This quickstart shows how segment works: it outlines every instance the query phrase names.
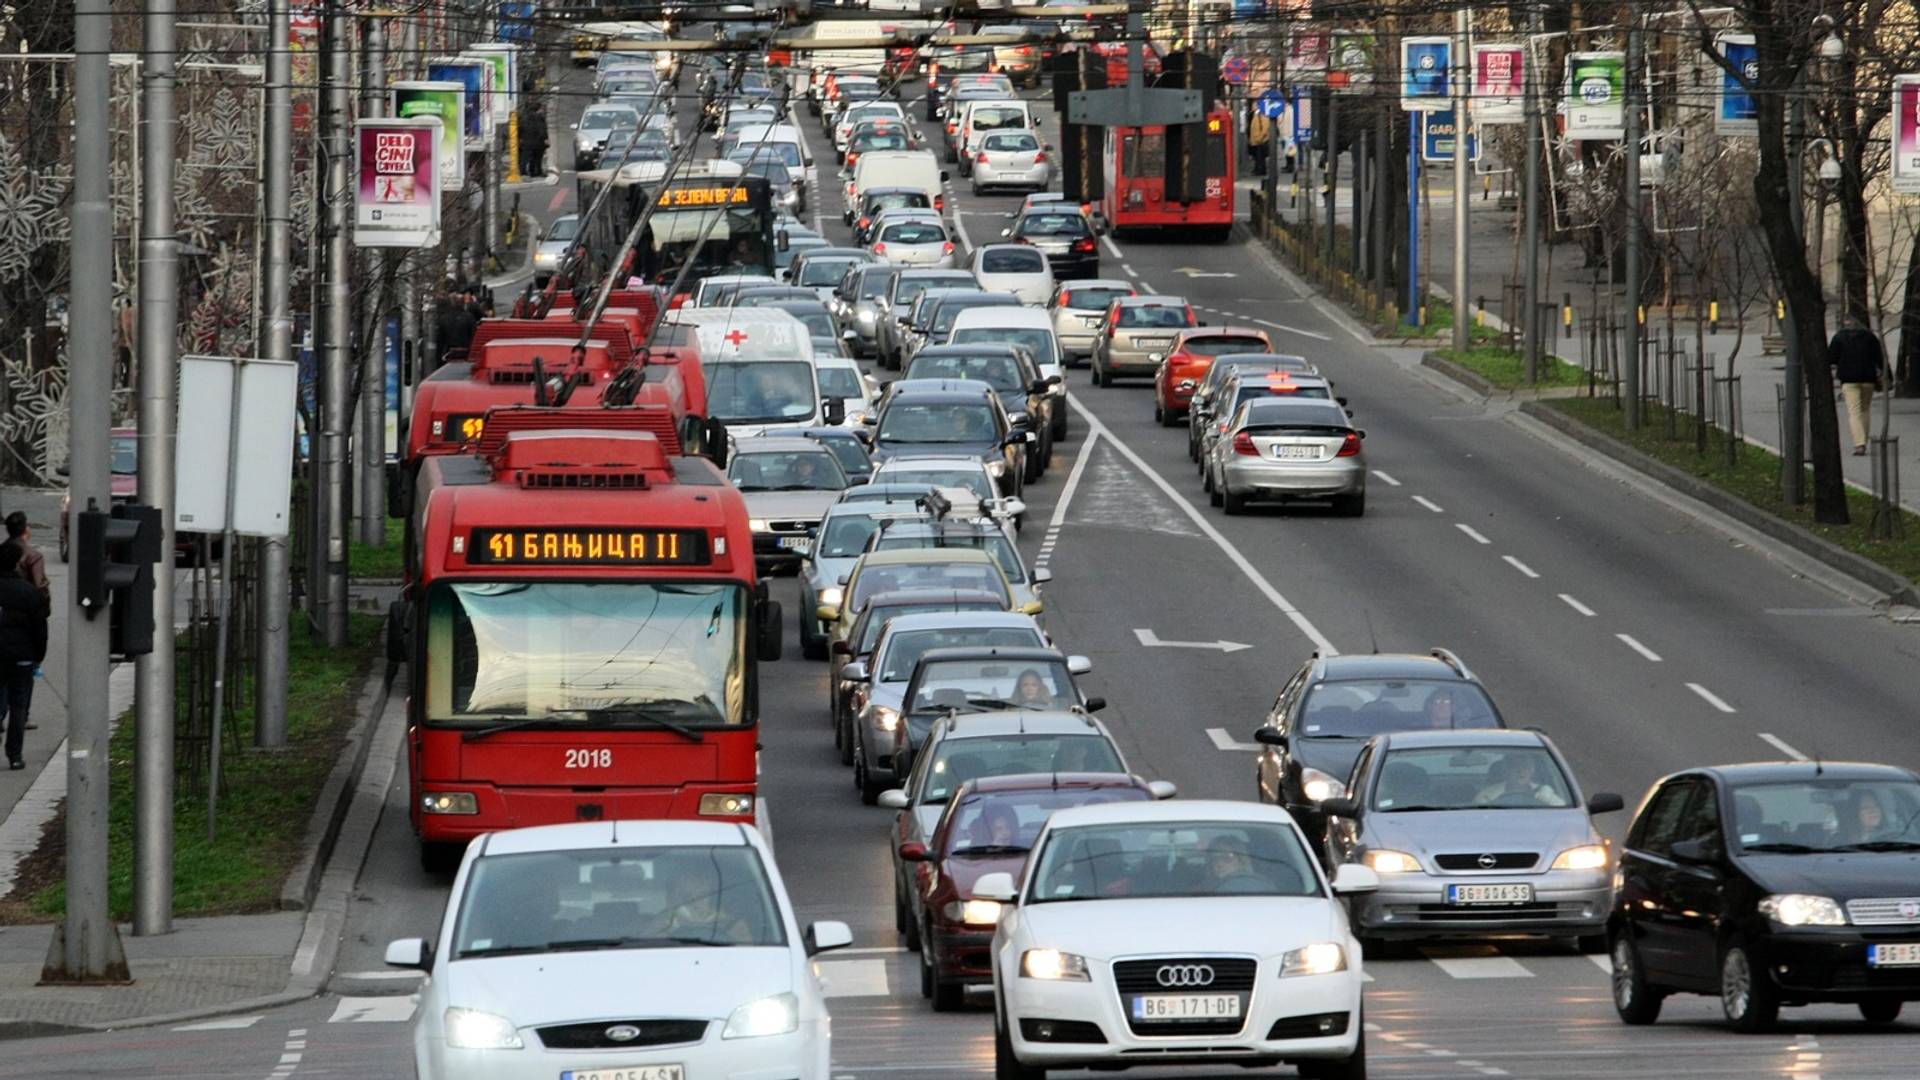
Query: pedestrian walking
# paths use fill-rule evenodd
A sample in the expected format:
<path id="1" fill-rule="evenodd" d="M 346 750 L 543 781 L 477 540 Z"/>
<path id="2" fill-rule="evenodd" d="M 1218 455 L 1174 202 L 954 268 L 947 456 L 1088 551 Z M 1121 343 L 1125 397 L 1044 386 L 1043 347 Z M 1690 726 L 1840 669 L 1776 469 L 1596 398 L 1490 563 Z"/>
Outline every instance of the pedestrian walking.
<path id="1" fill-rule="evenodd" d="M 1263 176 L 1267 175 L 1273 128 L 1272 121 L 1256 108 L 1248 124 L 1248 141 L 1249 151 L 1254 163 L 1254 175 Z"/>
<path id="2" fill-rule="evenodd" d="M 522 157 L 520 172 L 526 177 L 543 177 L 545 173 L 545 158 L 549 142 L 547 123 L 544 109 L 537 104 L 530 108 L 522 133 L 520 146 Z"/>
<path id="3" fill-rule="evenodd" d="M 47 611 L 51 612 L 51 597 L 50 586 L 45 567 L 44 555 L 31 544 L 31 529 L 24 511 L 14 511 L 6 516 L 4 523 L 8 537 L 6 544 L 10 546 L 17 545 L 21 550 L 18 571 L 19 575 L 31 583 L 40 595 Z"/>
<path id="4" fill-rule="evenodd" d="M 19 572 L 24 545 L 10 543 L 0 544 L 0 708 L 4 708 L 6 724 L 5 748 L 10 770 L 24 769 L 23 747 L 29 716 L 35 673 L 47 653 L 48 615 L 37 589 Z"/>
<path id="5" fill-rule="evenodd" d="M 1881 341 L 1858 316 L 1849 313 L 1829 343 L 1829 352 L 1835 378 L 1840 384 L 1850 424 L 1855 456 L 1865 456 L 1871 429 L 1871 408 L 1874 391 L 1884 386 L 1888 368 L 1887 360 Z"/>

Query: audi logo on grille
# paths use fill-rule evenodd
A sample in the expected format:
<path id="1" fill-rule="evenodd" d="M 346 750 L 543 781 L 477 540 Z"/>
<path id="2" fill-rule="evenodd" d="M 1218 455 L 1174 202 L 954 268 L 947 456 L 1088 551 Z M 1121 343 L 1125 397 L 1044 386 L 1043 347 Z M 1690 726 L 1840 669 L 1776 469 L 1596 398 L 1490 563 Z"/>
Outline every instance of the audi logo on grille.
<path id="1" fill-rule="evenodd" d="M 1162 987 L 1209 987 L 1215 980 L 1215 971 L 1210 965 L 1200 964 L 1186 964 L 1182 965 L 1168 964 L 1158 968 L 1156 972 L 1156 980 Z"/>
<path id="2" fill-rule="evenodd" d="M 632 1025 L 616 1025 L 605 1029 L 604 1034 L 607 1039 L 613 1042 L 620 1043 L 630 1042 L 639 1037 L 642 1033 L 641 1029 Z"/>
<path id="3" fill-rule="evenodd" d="M 1498 861 L 1495 855 L 1488 853 L 1483 853 L 1478 857 L 1477 862 L 1482 869 L 1491 869 L 1495 867 Z"/>

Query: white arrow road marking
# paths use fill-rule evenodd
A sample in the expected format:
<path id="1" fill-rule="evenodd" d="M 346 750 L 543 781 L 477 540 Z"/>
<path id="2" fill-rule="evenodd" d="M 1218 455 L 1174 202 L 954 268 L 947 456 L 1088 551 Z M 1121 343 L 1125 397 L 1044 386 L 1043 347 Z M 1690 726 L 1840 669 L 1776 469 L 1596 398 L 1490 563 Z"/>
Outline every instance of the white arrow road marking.
<path id="1" fill-rule="evenodd" d="M 1174 272 L 1187 276 L 1191 279 L 1196 278 L 1233 278 L 1238 275 L 1233 272 L 1211 272 L 1192 267 L 1177 268 Z"/>
<path id="2" fill-rule="evenodd" d="M 1136 628 L 1134 632 L 1140 644 L 1146 647 L 1168 647 L 1218 650 L 1224 653 L 1230 653 L 1250 649 L 1250 644 L 1220 640 L 1208 642 L 1161 640 L 1152 629 Z"/>
<path id="3" fill-rule="evenodd" d="M 1235 740 L 1225 729 L 1215 727 L 1206 729 L 1207 734 L 1217 749 L 1223 751 L 1239 751 L 1258 752 L 1261 748 L 1260 744 L 1240 742 Z"/>

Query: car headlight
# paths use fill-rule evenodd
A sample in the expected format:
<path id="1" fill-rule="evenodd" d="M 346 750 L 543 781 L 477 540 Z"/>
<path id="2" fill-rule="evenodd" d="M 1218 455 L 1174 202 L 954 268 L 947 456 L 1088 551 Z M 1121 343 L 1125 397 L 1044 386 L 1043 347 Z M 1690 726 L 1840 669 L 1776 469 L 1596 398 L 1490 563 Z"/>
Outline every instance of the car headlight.
<path id="1" fill-rule="evenodd" d="M 819 590 L 816 606 L 838 606 L 843 598 L 843 587 L 835 585 Z"/>
<path id="2" fill-rule="evenodd" d="M 1320 975 L 1346 970 L 1347 962 L 1344 948 L 1339 943 L 1323 942 L 1309 945 L 1287 952 L 1282 957 L 1280 977 Z"/>
<path id="3" fill-rule="evenodd" d="M 1003 476 L 1005 472 L 1005 461 L 996 459 L 987 463 L 987 468 L 990 474 L 996 478 Z"/>
<path id="4" fill-rule="evenodd" d="M 1416 858 L 1403 852 L 1383 849 L 1367 851 L 1364 857 L 1364 865 L 1378 873 L 1417 873 L 1422 871 L 1422 867 Z"/>
<path id="5" fill-rule="evenodd" d="M 900 724 L 900 713 L 895 709 L 885 706 L 875 706 L 873 713 L 874 722 L 881 731 L 892 732 L 897 730 Z"/>
<path id="6" fill-rule="evenodd" d="M 765 519 L 750 519 L 750 530 L 753 532 L 765 532 L 769 531 L 768 521 Z"/>
<path id="7" fill-rule="evenodd" d="M 518 1049 L 523 1047 L 523 1043 L 514 1026 L 507 1018 L 487 1012 L 457 1007 L 448 1007 L 443 1015 L 443 1030 L 448 1047 L 459 1049 Z"/>
<path id="8" fill-rule="evenodd" d="M 798 192 L 790 187 L 782 196 L 782 201 L 789 205 L 797 205 L 798 201 Z"/>
<path id="9" fill-rule="evenodd" d="M 796 1030 L 798 1026 L 798 999 L 793 993 L 782 993 L 746 1003 L 733 1011 L 723 1031 L 723 1038 L 727 1039 L 764 1037 L 785 1034 Z"/>
<path id="10" fill-rule="evenodd" d="M 1346 792 L 1343 782 L 1337 778 L 1320 770 L 1309 767 L 1303 767 L 1301 777 L 1303 793 L 1309 801 L 1317 803 L 1328 799 L 1344 797 Z"/>
<path id="11" fill-rule="evenodd" d="M 1609 856 L 1605 846 L 1595 844 L 1576 847 L 1562 852 L 1551 865 L 1554 870 L 1590 870 L 1607 868 L 1609 861 Z"/>
<path id="12" fill-rule="evenodd" d="M 1758 904 L 1759 910 L 1773 921 L 1785 926 L 1846 926 L 1847 918 L 1840 905 L 1833 899 L 1825 896 L 1802 894 L 1776 894 L 1763 897 Z"/>
<path id="13" fill-rule="evenodd" d="M 948 902 L 943 909 L 944 916 L 949 920 L 972 925 L 994 925 L 998 922 L 1002 908 L 1001 902 L 990 900 L 967 900 Z"/>
<path id="14" fill-rule="evenodd" d="M 1049 948 L 1027 949 L 1022 956 L 1021 970 L 1024 977 L 1045 980 L 1089 981 L 1088 966 L 1083 956 Z"/>

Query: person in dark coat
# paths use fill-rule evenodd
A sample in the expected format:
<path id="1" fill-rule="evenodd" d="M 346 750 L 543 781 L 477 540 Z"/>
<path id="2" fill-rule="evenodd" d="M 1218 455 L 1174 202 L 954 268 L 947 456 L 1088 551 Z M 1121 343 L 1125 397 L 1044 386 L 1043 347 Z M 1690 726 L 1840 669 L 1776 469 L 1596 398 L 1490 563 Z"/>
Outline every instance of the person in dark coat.
<path id="1" fill-rule="evenodd" d="M 23 547 L 12 544 L 0 544 L 0 691 L 0 706 L 5 709 L 6 729 L 5 748 L 10 770 L 24 769 L 23 744 L 28 721 L 35 673 L 48 651 L 48 615 L 38 590 L 19 571 Z"/>
<path id="2" fill-rule="evenodd" d="M 1848 314 L 1842 327 L 1832 338 L 1829 345 L 1829 354 L 1836 380 L 1840 384 L 1849 421 L 1855 456 L 1864 456 L 1871 431 L 1871 406 L 1875 390 L 1883 388 L 1888 369 L 1887 359 L 1880 340 L 1856 315 Z"/>
<path id="3" fill-rule="evenodd" d="M 545 110 L 536 104 L 529 109 L 520 133 L 520 146 L 521 156 L 520 171 L 523 176 L 531 178 L 545 176 L 545 157 L 549 141 Z"/>
<path id="4" fill-rule="evenodd" d="M 436 330 L 438 344 L 441 352 L 438 362 L 444 364 L 449 353 L 456 351 L 465 351 L 470 345 L 475 326 L 475 318 L 462 297 L 443 291 L 439 300 L 436 316 L 437 325 Z"/>

